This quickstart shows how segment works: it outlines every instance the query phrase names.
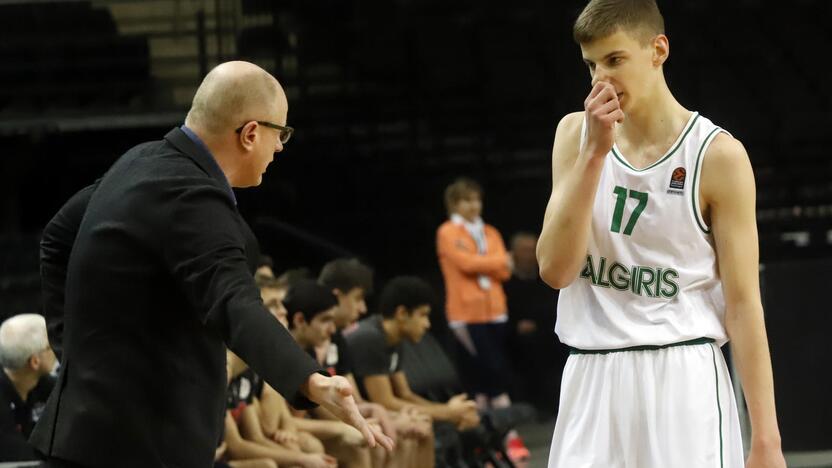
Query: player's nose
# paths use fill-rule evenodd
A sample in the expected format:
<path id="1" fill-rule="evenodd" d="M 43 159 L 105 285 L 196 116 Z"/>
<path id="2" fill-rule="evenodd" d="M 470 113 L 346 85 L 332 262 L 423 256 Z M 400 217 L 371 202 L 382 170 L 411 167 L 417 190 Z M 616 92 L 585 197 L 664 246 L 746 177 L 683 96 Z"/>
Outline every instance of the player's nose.
<path id="1" fill-rule="evenodd" d="M 601 66 L 597 66 L 592 76 L 592 81 L 591 83 L 593 87 L 599 82 L 609 82 L 609 75 L 607 71 Z"/>

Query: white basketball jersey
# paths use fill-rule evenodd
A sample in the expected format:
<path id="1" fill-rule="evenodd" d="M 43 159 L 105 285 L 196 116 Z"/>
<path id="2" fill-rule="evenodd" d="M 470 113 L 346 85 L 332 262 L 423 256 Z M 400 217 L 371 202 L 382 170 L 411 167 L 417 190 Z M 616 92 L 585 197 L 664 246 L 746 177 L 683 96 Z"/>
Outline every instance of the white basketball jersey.
<path id="1" fill-rule="evenodd" d="M 700 212 L 699 187 L 703 158 L 709 144 L 722 129 L 697 113 L 693 113 L 677 140 L 663 157 L 647 167 L 638 170 L 630 165 L 615 145 L 607 155 L 598 186 L 593 211 L 586 263 L 579 277 L 560 292 L 555 331 L 563 343 L 578 349 L 612 349 L 645 345 L 663 345 L 704 337 L 713 338 L 720 346 L 728 340 L 723 323 L 724 298 L 718 271 L 713 237 Z M 584 145 L 585 123 L 580 142 Z"/>

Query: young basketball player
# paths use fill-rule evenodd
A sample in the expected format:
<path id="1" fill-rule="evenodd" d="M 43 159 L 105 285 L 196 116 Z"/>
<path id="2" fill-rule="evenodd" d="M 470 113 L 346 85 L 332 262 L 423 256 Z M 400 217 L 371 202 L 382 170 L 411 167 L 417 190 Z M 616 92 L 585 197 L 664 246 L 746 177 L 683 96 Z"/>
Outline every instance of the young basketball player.
<path id="1" fill-rule="evenodd" d="M 573 349 L 564 371 L 559 413 L 549 459 L 549 468 L 657 468 L 742 467 L 744 463 L 738 416 L 728 371 L 719 347 L 731 340 L 751 417 L 752 437 L 747 467 L 785 467 L 775 412 L 772 375 L 758 282 L 758 247 L 755 214 L 755 185 L 749 159 L 741 143 L 708 119 L 683 107 L 670 93 L 662 71 L 669 54 L 669 44 L 655 0 L 591 0 L 576 21 L 573 31 L 592 79 L 592 89 L 584 103 L 585 111 L 566 115 L 558 125 L 553 148 L 553 186 L 537 251 L 541 275 L 548 284 L 561 290 L 555 329 L 561 341 Z"/>

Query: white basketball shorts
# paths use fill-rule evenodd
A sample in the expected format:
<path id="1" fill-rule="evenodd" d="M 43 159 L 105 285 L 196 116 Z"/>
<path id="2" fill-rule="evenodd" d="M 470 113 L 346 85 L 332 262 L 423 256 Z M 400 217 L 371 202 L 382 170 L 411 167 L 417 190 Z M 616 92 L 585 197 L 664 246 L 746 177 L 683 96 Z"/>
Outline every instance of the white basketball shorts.
<path id="1" fill-rule="evenodd" d="M 549 468 L 744 468 L 741 434 L 736 403 L 727 367 L 720 349 L 711 340 L 701 339 L 665 347 L 645 347 L 608 351 L 573 351 L 566 364 L 563 375 L 558 415 L 549 458 Z"/>

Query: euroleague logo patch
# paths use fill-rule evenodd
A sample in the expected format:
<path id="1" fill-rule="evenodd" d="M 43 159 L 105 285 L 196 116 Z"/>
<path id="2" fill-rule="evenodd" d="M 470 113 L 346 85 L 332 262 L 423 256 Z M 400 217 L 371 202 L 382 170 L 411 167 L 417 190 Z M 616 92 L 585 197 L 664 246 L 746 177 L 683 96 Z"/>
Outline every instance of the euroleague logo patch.
<path id="1" fill-rule="evenodd" d="M 684 188 L 686 176 L 686 169 L 683 167 L 678 167 L 672 173 L 670 182 L 669 187 L 672 189 L 676 189 L 680 190 Z"/>

